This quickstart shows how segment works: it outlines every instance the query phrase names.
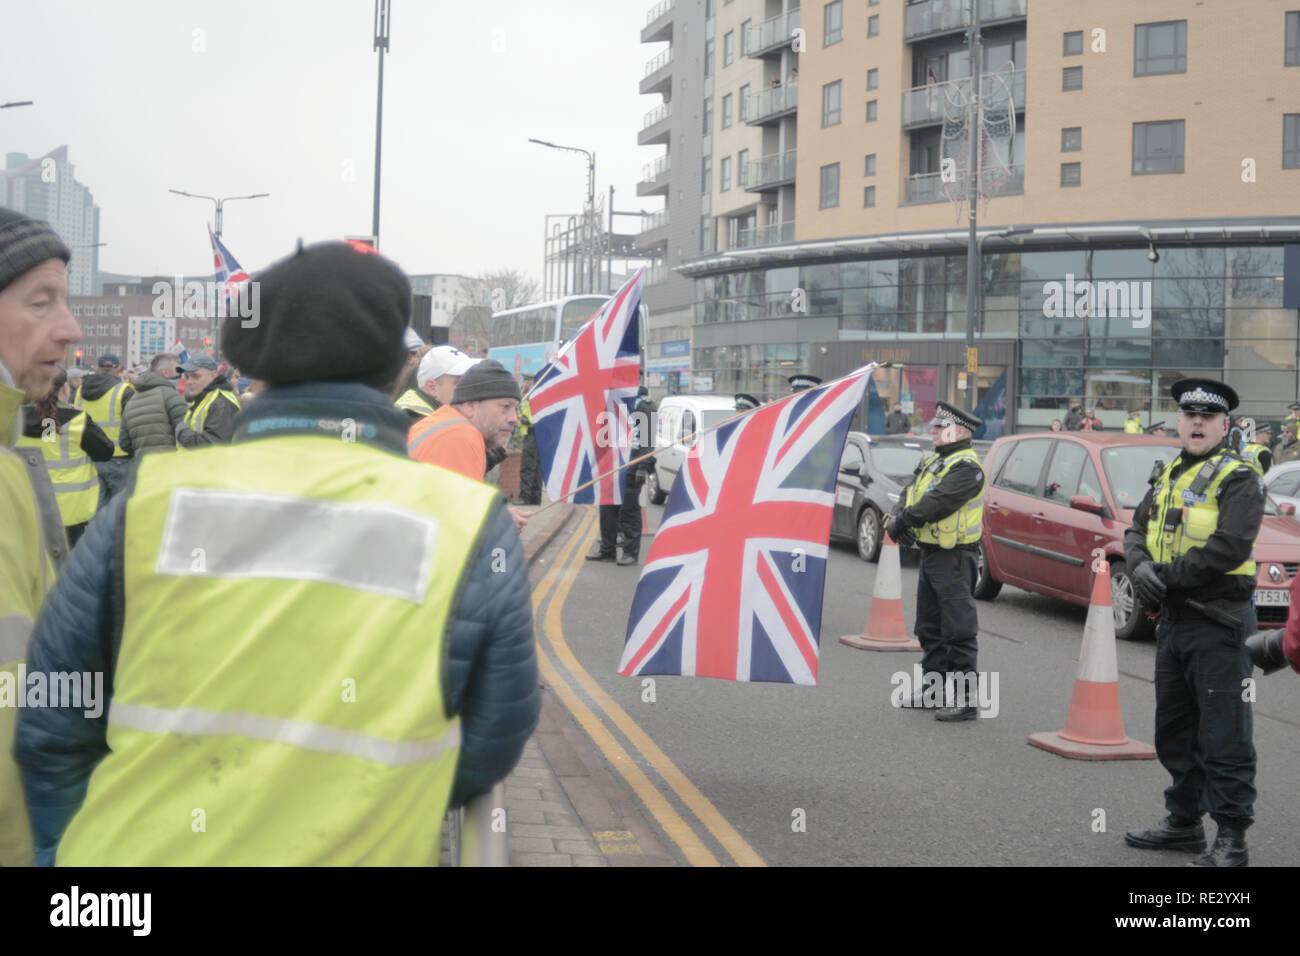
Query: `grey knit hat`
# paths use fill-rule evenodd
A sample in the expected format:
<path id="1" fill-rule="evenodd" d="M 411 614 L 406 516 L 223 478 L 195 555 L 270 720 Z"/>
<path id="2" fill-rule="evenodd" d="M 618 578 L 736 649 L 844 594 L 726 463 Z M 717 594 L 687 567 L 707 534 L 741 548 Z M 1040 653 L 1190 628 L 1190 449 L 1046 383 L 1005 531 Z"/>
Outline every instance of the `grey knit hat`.
<path id="1" fill-rule="evenodd" d="M 22 275 L 52 258 L 62 259 L 66 263 L 70 261 L 71 251 L 48 223 L 30 218 L 11 209 L 0 207 L 0 291 Z"/>
<path id="2" fill-rule="evenodd" d="M 506 398 L 518 400 L 522 397 L 519 386 L 515 379 L 498 361 L 485 359 L 476 363 L 459 379 L 454 390 L 452 400 L 453 405 L 474 401 Z"/>

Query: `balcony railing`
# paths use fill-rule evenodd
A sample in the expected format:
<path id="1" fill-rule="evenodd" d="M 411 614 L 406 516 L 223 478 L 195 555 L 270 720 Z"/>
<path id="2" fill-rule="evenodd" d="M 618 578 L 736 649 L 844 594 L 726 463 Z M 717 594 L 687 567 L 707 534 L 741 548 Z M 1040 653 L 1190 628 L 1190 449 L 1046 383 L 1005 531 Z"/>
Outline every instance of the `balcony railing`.
<path id="1" fill-rule="evenodd" d="M 941 181 L 941 173 L 934 173 L 910 176 L 906 182 L 905 203 L 912 204 L 943 202 L 950 198 L 945 191 L 945 186 L 964 195 L 967 187 L 964 182 L 946 184 Z M 984 197 L 1010 196 L 1022 194 L 1024 190 L 1023 166 L 1011 166 L 1011 176 L 1006 180 L 996 185 L 985 185 L 982 190 Z"/>
<path id="2" fill-rule="evenodd" d="M 649 25 L 672 9 L 674 5 L 674 0 L 661 0 L 661 2 L 652 7 L 647 13 L 646 18 L 646 25 Z"/>
<path id="3" fill-rule="evenodd" d="M 673 49 L 671 46 L 646 63 L 644 77 L 648 77 L 671 62 L 673 58 Z"/>
<path id="4" fill-rule="evenodd" d="M 798 82 L 787 82 L 786 84 L 751 94 L 748 99 L 745 122 L 750 125 L 759 124 L 771 117 L 797 108 L 798 98 Z"/>
<path id="5" fill-rule="evenodd" d="M 924 2 L 910 4 L 905 7 L 904 40 L 908 42 L 929 35 L 953 31 L 969 26 L 969 0 L 924 0 Z M 980 0 L 980 19 L 982 24 L 1023 17 L 1027 16 L 1027 0 Z"/>
<path id="6" fill-rule="evenodd" d="M 964 78 L 947 82 L 916 87 L 904 92 L 902 106 L 902 126 L 906 128 L 930 124 L 942 123 L 949 99 L 961 95 L 969 95 L 970 79 Z M 1011 91 L 1015 109 L 1019 111 L 1025 109 L 1025 70 L 1016 70 L 1011 75 Z M 1006 74 L 983 74 L 981 78 L 981 95 L 986 96 L 996 78 Z"/>
<path id="7" fill-rule="evenodd" d="M 797 150 L 792 149 L 781 153 L 763 157 L 759 161 L 746 163 L 742 185 L 748 190 L 760 190 L 780 183 L 795 180 Z"/>
<path id="8" fill-rule="evenodd" d="M 793 40 L 792 32 L 800 26 L 800 10 L 796 9 L 785 14 L 782 14 L 747 28 L 742 38 L 742 55 L 754 57 L 761 56 L 774 50 Z"/>
<path id="9" fill-rule="evenodd" d="M 643 167 L 642 182 L 650 182 L 658 178 L 669 171 L 671 167 L 670 155 L 664 155 L 653 162 L 647 164 Z"/>
<path id="10" fill-rule="evenodd" d="M 647 233 L 659 228 L 667 225 L 669 221 L 669 211 L 664 209 L 643 217 L 640 233 Z"/>
<path id="11" fill-rule="evenodd" d="M 764 246 L 782 242 L 791 242 L 794 238 L 794 221 L 775 223 L 750 229 L 743 229 L 738 231 L 736 247 Z"/>
<path id="12" fill-rule="evenodd" d="M 672 102 L 668 101 L 650 110 L 644 115 L 643 130 L 648 128 L 668 118 L 672 115 Z"/>

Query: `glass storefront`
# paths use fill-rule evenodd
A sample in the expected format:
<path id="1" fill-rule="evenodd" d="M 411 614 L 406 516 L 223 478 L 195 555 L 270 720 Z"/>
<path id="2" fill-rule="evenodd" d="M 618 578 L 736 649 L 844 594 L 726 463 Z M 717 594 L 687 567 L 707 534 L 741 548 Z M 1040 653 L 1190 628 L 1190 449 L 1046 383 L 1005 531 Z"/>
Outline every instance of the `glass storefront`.
<path id="1" fill-rule="evenodd" d="M 1242 413 L 1279 420 L 1297 396 L 1297 309 L 1282 309 L 1283 246 L 1279 245 L 1160 247 L 1157 261 L 1150 261 L 1147 248 L 1102 248 L 986 253 L 982 265 L 982 339 L 1018 342 L 1015 368 L 983 366 L 978 376 L 979 402 L 998 389 L 1013 396 L 1012 425 L 1021 429 L 1047 426 L 1076 402 L 1094 408 L 1107 428 L 1119 428 L 1130 411 L 1139 410 L 1144 424 L 1170 416 L 1175 409 L 1166 389 L 1179 378 L 1194 375 L 1222 378 L 1242 395 Z M 864 260 L 762 269 L 697 279 L 697 320 L 702 326 L 767 319 L 788 320 L 791 340 L 799 339 L 797 323 L 804 318 L 833 319 L 837 340 L 874 343 L 965 340 L 965 255 Z M 735 330 L 737 343 L 694 349 L 693 373 L 712 377 L 715 392 L 748 391 L 762 398 L 783 394 L 787 375 L 806 370 L 811 341 L 768 346 L 744 344 L 744 329 Z M 947 368 L 935 385 L 939 397 L 960 401 L 955 371 Z"/>

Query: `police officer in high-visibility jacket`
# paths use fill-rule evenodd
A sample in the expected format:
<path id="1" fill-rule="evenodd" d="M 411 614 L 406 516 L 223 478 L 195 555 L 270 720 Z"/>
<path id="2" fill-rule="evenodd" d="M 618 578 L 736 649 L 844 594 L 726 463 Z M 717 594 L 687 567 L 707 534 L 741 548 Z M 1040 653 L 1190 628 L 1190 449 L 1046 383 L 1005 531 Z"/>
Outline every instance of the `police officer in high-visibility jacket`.
<path id="1" fill-rule="evenodd" d="M 1140 422 L 1140 413 L 1136 410 L 1131 412 L 1124 424 L 1124 429 L 1126 434 L 1143 434 L 1143 428 Z"/>
<path id="2" fill-rule="evenodd" d="M 388 392 L 403 363 L 402 330 L 410 315 L 410 282 L 391 262 L 341 242 L 308 247 L 259 275 L 261 322 L 246 330 L 238 317 L 225 320 L 224 353 L 269 387 L 241 413 L 234 441 L 185 453 L 142 456 L 126 491 L 95 517 L 50 597 L 32 638 L 28 667 L 102 673 L 111 697 L 102 716 L 65 706 L 22 710 L 14 752 L 22 770 L 39 863 L 78 865 L 435 865 L 444 810 L 490 788 L 509 773 L 536 723 L 540 707 L 527 571 L 519 537 L 494 488 L 405 457 L 406 420 Z"/>
<path id="3" fill-rule="evenodd" d="M 936 710 L 936 719 L 943 721 L 969 720 L 979 714 L 971 693 L 978 693 L 977 646 L 978 621 L 973 592 L 977 577 L 977 551 L 981 535 L 985 474 L 971 443 L 971 434 L 984 423 L 977 417 L 945 402 L 939 402 L 929 428 L 936 450 L 920 463 L 885 526 L 894 539 L 907 547 L 914 539 L 921 551 L 915 632 L 923 648 L 922 666 L 927 684 L 942 678 L 945 706 Z M 927 704 L 935 698 L 933 694 L 918 702 Z"/>
<path id="4" fill-rule="evenodd" d="M 1256 760 L 1251 697 L 1243 690 L 1252 673 L 1251 655 L 1243 640 L 1257 628 L 1252 599 L 1257 576 L 1252 550 L 1263 516 L 1265 493 L 1263 479 L 1228 446 L 1229 414 L 1239 402 L 1234 389 L 1210 379 L 1184 379 L 1170 389 L 1181 410 L 1177 431 L 1184 449 L 1154 480 L 1124 538 L 1125 559 L 1144 607 L 1159 611 L 1155 668 L 1155 745 L 1158 757 L 1173 779 L 1164 796 L 1168 816 L 1150 829 L 1128 831 L 1125 842 L 1139 848 L 1202 852 L 1207 844 L 1201 818 L 1207 809 L 1219 828 L 1211 851 L 1195 862 L 1205 866 L 1245 866 L 1249 860 L 1244 833 L 1253 821 Z"/>
<path id="5" fill-rule="evenodd" d="M 1269 471 L 1273 462 L 1273 455 L 1271 449 L 1271 427 L 1267 421 L 1254 426 L 1254 434 L 1251 438 L 1252 419 L 1241 419 L 1231 434 L 1237 438 L 1236 451 L 1238 456 L 1262 477 Z"/>

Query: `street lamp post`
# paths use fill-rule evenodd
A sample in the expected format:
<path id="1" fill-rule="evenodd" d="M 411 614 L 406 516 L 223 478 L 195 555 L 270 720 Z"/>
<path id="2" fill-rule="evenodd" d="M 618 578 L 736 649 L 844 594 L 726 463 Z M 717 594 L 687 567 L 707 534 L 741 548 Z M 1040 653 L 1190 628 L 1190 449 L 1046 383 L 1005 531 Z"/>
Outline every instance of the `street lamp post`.
<path id="1" fill-rule="evenodd" d="M 560 145 L 534 138 L 529 138 L 528 142 L 559 150 L 581 153 L 587 157 L 588 165 L 588 183 L 586 208 L 584 213 L 583 238 L 585 269 L 587 280 L 587 288 L 575 291 L 595 292 L 595 273 L 598 268 L 594 237 L 590 235 L 593 229 L 592 220 L 595 214 L 594 199 L 595 169 L 595 153 L 581 148 Z"/>
<path id="2" fill-rule="evenodd" d="M 188 197 L 206 199 L 215 203 L 215 223 L 214 232 L 216 237 L 220 238 L 222 234 L 223 214 L 224 203 L 228 201 L 268 197 L 270 193 L 263 193 L 240 196 L 218 197 L 190 193 L 185 191 L 169 188 L 168 192 Z"/>
<path id="3" fill-rule="evenodd" d="M 12 101 L 0 104 L 0 109 L 20 107 L 33 105 L 34 101 Z"/>
<path id="4" fill-rule="evenodd" d="M 380 190 L 382 123 L 383 72 L 384 54 L 389 48 L 391 17 L 391 0 L 376 0 L 375 8 L 373 49 L 378 52 L 378 83 L 376 125 L 372 230 L 376 250 L 379 243 L 380 215 Z"/>

